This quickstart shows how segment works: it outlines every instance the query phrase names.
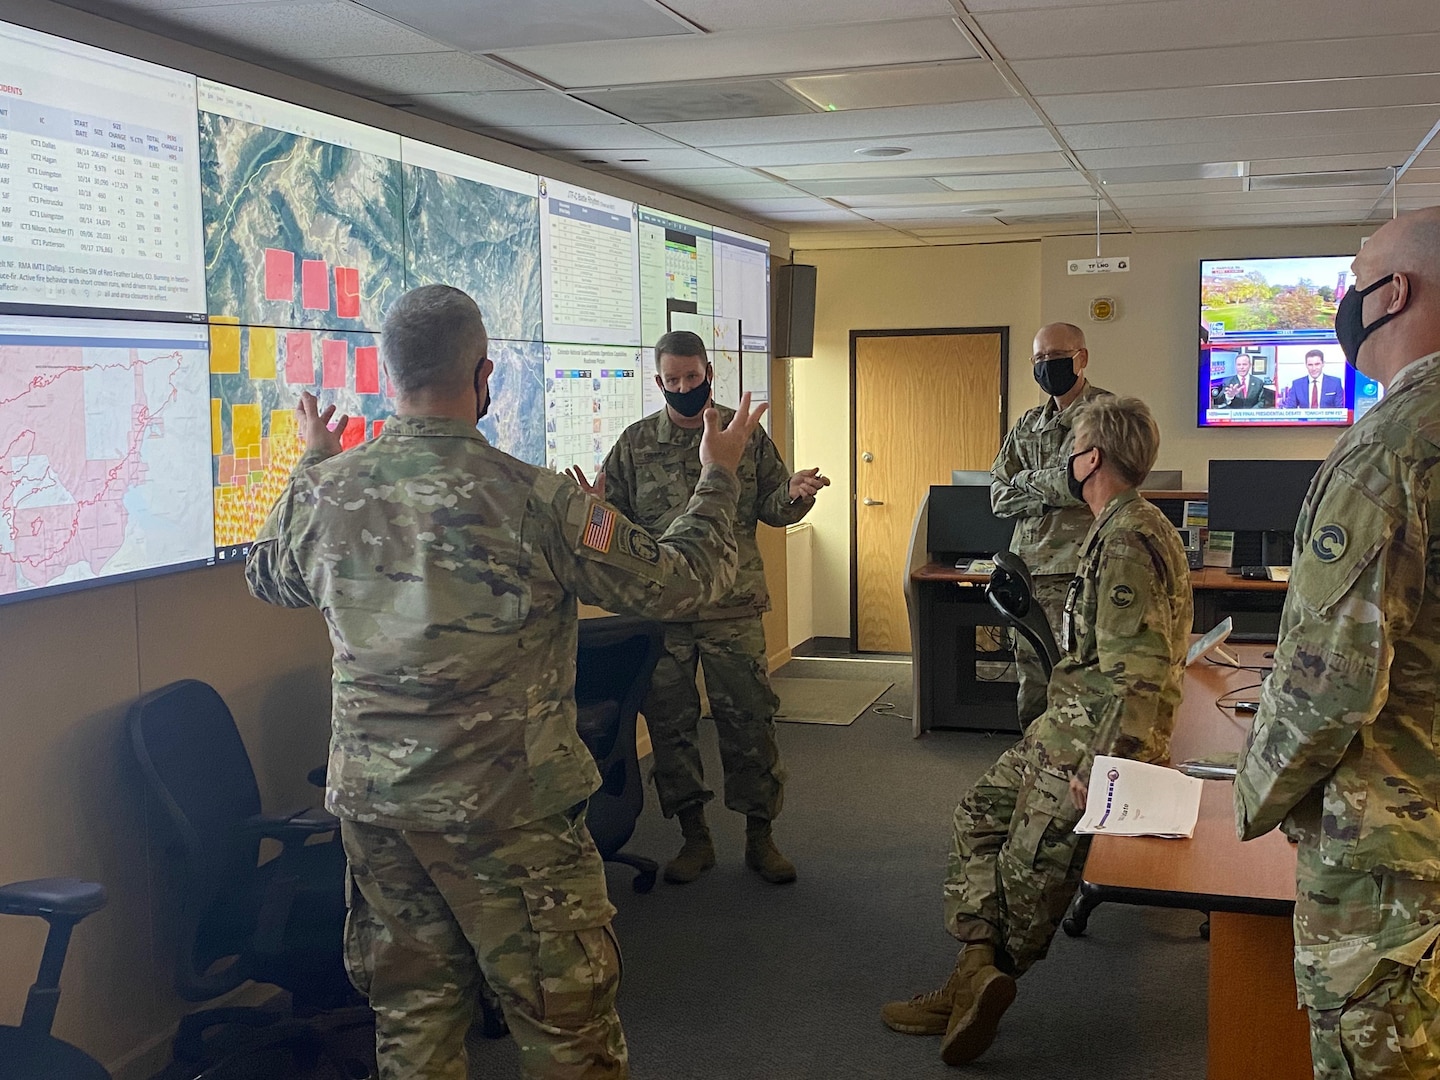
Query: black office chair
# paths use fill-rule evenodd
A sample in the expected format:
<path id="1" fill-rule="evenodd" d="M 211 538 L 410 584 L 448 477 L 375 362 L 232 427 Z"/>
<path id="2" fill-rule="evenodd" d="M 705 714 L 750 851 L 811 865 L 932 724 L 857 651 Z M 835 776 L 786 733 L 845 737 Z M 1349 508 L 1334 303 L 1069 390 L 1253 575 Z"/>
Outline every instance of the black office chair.
<path id="1" fill-rule="evenodd" d="M 68 878 L 52 878 L 19 882 L 0 887 L 0 914 L 36 916 L 45 919 L 49 927 L 37 977 L 29 991 L 20 1026 L 0 1026 L 0 1080 L 110 1080 L 110 1073 L 98 1062 L 75 1047 L 52 1036 L 51 1030 L 60 999 L 59 984 L 72 930 L 82 920 L 105 906 L 107 897 L 102 885 Z"/>
<path id="2" fill-rule="evenodd" d="M 250 980 L 277 985 L 291 993 L 290 1014 L 270 1008 L 218 1008 L 196 1012 L 182 1019 L 172 1050 L 187 1077 L 201 1075 L 192 1069 L 257 1055 L 263 1049 L 285 1046 L 309 1063 L 326 1053 L 323 1034 L 374 1020 L 351 986 L 342 964 L 345 865 L 336 818 L 321 809 L 285 816 L 264 815 L 248 755 L 229 710 L 214 688 L 197 680 L 181 680 L 142 697 L 129 710 L 129 734 L 141 771 L 175 831 L 167 852 L 181 907 L 174 983 L 178 994 L 189 1002 L 211 1001 Z M 281 842 L 282 853 L 262 864 L 259 860 L 262 838 Z M 365 1075 L 347 1062 L 331 1062 L 342 1075 Z M 239 1028 L 259 1029 L 238 1040 Z M 326 843 L 306 842 L 329 833 Z"/>
<path id="3" fill-rule="evenodd" d="M 1028 569 L 1020 558 L 1011 551 L 995 553 L 994 559 L 996 566 L 986 587 L 986 596 L 990 603 L 1031 645 L 1037 653 L 1047 678 L 1062 655 L 1044 611 L 1033 598 L 1033 583 Z"/>
<path id="4" fill-rule="evenodd" d="M 632 836 L 645 800 L 636 747 L 636 717 L 649 688 L 651 675 L 663 651 L 663 629 L 657 621 L 618 616 L 580 621 L 576 685 L 577 729 L 595 759 L 603 782 L 588 804 L 587 825 L 603 858 L 636 869 L 632 886 L 637 893 L 648 893 L 655 885 L 658 866 L 654 860 L 620 851 Z"/>

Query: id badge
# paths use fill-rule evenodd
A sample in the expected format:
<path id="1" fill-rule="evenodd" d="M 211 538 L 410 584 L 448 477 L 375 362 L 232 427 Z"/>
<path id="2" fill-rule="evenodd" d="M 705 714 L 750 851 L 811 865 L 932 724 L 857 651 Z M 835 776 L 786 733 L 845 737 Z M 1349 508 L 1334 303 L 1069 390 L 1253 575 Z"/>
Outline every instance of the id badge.
<path id="1" fill-rule="evenodd" d="M 1064 651 L 1068 653 L 1073 652 L 1076 646 L 1074 619 L 1074 611 L 1078 603 L 1083 586 L 1083 579 L 1079 576 L 1075 576 L 1069 585 L 1063 607 L 1062 630 L 1061 635 Z"/>

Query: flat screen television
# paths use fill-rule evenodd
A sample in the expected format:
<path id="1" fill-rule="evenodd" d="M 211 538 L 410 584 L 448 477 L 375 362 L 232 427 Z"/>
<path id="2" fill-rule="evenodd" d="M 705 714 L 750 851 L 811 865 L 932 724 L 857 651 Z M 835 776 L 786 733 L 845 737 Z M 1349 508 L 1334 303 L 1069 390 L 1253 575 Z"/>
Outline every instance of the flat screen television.
<path id="1" fill-rule="evenodd" d="M 1288 427 L 1349 426 L 1382 397 L 1383 387 L 1347 365 L 1333 330 L 1337 304 L 1354 281 L 1349 269 L 1352 256 L 1204 260 L 1200 265 L 1200 319 L 1197 412 L 1200 427 Z"/>

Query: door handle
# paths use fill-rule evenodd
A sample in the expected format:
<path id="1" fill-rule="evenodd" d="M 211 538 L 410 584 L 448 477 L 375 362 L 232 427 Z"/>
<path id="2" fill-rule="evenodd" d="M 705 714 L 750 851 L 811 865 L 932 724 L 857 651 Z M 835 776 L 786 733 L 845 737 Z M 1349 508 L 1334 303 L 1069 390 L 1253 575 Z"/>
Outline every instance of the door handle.
<path id="1" fill-rule="evenodd" d="M 885 505 L 883 501 L 875 500 L 866 496 L 863 500 L 863 505 L 868 506 L 881 506 Z"/>

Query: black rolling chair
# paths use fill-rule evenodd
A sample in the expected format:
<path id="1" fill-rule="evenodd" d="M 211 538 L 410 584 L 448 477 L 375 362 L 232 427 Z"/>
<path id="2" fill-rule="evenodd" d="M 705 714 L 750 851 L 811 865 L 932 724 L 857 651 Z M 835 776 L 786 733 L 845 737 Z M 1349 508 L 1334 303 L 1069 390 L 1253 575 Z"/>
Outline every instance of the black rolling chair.
<path id="1" fill-rule="evenodd" d="M 258 789 L 248 756 L 228 708 L 213 687 L 197 680 L 181 680 L 144 696 L 128 711 L 131 742 L 142 773 L 173 828 L 175 837 L 166 851 L 180 902 L 175 984 L 178 995 L 191 1002 L 211 1001 L 250 980 L 277 985 L 291 993 L 290 1014 L 270 1008 L 218 1008 L 192 1013 L 182 1021 L 172 1049 L 177 1063 L 201 1067 L 256 1054 L 263 1048 L 289 1046 L 303 1059 L 313 1060 L 325 1053 L 323 1033 L 372 1021 L 349 982 L 342 963 L 345 865 L 336 818 L 319 809 L 288 816 L 262 815 Z M 259 859 L 262 838 L 281 842 L 282 853 L 262 864 Z M 352 1062 L 332 1062 L 342 1075 L 357 1075 Z M 234 1038 L 244 1028 L 255 1029 L 247 1040 Z M 307 842 L 328 833 L 326 843 Z M 186 1076 L 205 1075 L 189 1068 Z"/>
<path id="2" fill-rule="evenodd" d="M 631 837 L 645 801 L 637 753 L 636 717 L 649 688 L 651 675 L 663 651 L 663 629 L 657 621 L 619 616 L 580 620 L 576 679 L 577 729 L 597 763 L 603 783 L 589 801 L 587 824 L 603 859 L 635 868 L 634 890 L 644 894 L 654 888 L 658 866 L 653 860 L 620 851 Z"/>
<path id="3" fill-rule="evenodd" d="M 1033 583 L 1028 569 L 1017 555 L 1009 551 L 997 553 L 994 557 L 996 565 L 986 589 L 988 602 L 1036 649 L 1047 677 L 1061 658 L 1061 653 L 1044 611 L 1033 599 Z"/>
<path id="4" fill-rule="evenodd" d="M 73 1046 L 54 1037 L 50 1032 L 60 999 L 59 983 L 73 927 L 106 905 L 106 893 L 101 885 L 65 877 L 18 882 L 0 887 L 0 914 L 37 916 L 46 920 L 49 929 L 36 981 L 30 988 L 20 1026 L 0 1026 L 0 1080 L 110 1080 L 110 1074 L 100 1063 Z"/>

